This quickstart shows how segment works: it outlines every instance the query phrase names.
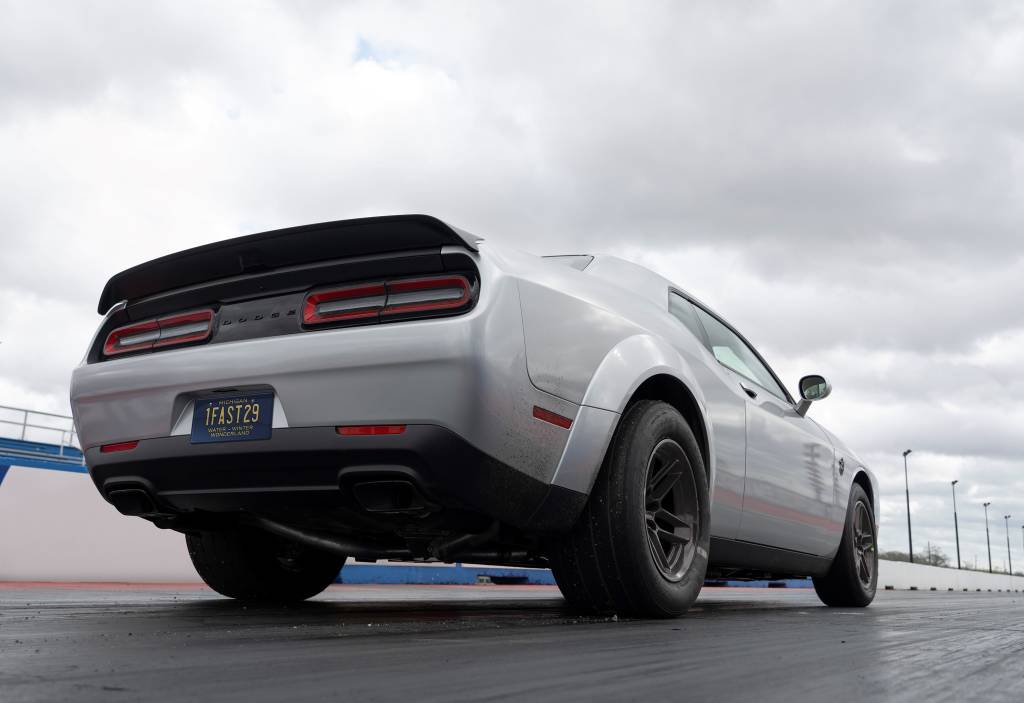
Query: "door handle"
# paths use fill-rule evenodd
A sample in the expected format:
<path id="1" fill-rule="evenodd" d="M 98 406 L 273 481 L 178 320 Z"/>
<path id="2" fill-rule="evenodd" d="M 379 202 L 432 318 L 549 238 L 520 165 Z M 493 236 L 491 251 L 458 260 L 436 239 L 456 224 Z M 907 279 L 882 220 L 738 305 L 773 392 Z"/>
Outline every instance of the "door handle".
<path id="1" fill-rule="evenodd" d="M 758 395 L 757 392 L 752 389 L 747 387 L 745 384 L 741 383 L 740 386 L 747 395 L 752 399 L 756 399 Z"/>

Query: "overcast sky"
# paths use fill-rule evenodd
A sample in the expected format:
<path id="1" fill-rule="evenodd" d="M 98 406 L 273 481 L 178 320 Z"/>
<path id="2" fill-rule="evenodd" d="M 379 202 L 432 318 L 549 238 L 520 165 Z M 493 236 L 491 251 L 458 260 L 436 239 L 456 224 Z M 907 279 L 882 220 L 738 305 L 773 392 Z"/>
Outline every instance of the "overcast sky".
<path id="1" fill-rule="evenodd" d="M 378 214 L 424 212 L 537 253 L 614 253 L 654 267 L 719 310 L 757 344 L 791 388 L 803 373 L 821 372 L 833 380 L 834 394 L 811 411 L 871 463 L 883 486 L 881 548 L 907 549 L 901 450 L 911 446 L 911 497 L 917 550 L 930 541 L 954 556 L 950 481 L 958 477 L 964 559 L 986 561 L 982 501 L 992 500 L 993 560 L 1002 566 L 1007 551 L 1003 515 L 1010 512 L 1014 558 L 1024 568 L 1024 58 L 1024 6 L 1017 2 L 626 3 L 336 2 L 0 2 L 0 404 L 67 412 L 68 379 L 97 323 L 95 305 L 104 280 L 129 265 L 196 244 L 289 225 Z"/>

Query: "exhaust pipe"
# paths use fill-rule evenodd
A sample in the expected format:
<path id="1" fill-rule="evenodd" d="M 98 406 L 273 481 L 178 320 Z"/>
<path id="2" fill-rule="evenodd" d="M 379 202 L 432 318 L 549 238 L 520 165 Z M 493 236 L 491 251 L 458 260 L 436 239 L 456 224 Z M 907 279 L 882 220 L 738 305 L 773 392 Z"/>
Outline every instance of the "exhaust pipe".
<path id="1" fill-rule="evenodd" d="M 143 516 L 155 514 L 159 512 L 153 500 L 147 491 L 142 488 L 131 487 L 107 491 L 106 499 L 122 514 L 128 516 Z"/>
<path id="2" fill-rule="evenodd" d="M 382 558 L 412 558 L 412 551 L 406 548 L 399 548 L 367 540 L 358 542 L 342 538 L 324 536 L 291 527 L 267 518 L 255 516 L 245 521 L 250 525 L 298 543 L 304 544 L 324 551 L 353 558 L 374 560 Z"/>
<path id="3" fill-rule="evenodd" d="M 467 553 L 471 548 L 498 538 L 500 524 L 496 520 L 488 529 L 481 533 L 472 533 L 459 536 L 443 542 L 439 540 L 432 544 L 430 548 L 431 554 L 442 561 L 453 561 L 457 557 Z"/>
<path id="4" fill-rule="evenodd" d="M 249 525 L 292 541 L 331 553 L 363 560 L 390 559 L 415 559 L 414 554 L 410 549 L 364 539 L 356 540 L 316 534 L 292 527 L 264 517 L 250 515 L 245 522 Z M 494 522 L 491 527 L 482 533 L 466 534 L 430 546 L 430 554 L 441 561 L 452 561 L 456 559 L 476 559 L 482 561 L 510 561 L 526 563 L 530 560 L 526 551 L 510 551 L 495 549 L 473 549 L 498 537 L 500 526 L 498 522 Z"/>

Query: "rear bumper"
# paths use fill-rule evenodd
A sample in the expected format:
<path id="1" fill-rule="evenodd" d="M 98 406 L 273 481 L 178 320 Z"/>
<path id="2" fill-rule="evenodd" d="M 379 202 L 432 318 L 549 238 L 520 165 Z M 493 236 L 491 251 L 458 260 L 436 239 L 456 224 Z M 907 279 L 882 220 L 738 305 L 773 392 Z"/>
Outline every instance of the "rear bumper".
<path id="1" fill-rule="evenodd" d="M 586 495 L 540 481 L 484 453 L 450 430 L 432 425 L 409 425 L 401 435 L 340 437 L 333 427 L 290 428 L 275 430 L 270 440 L 192 445 L 188 437 L 170 437 L 142 440 L 134 450 L 103 455 L 96 447 L 85 451 L 90 474 L 104 498 L 117 491 L 144 489 L 160 513 L 182 514 L 197 511 L 220 513 L 302 511 L 326 515 L 337 509 L 361 510 L 353 495 L 353 486 L 364 481 L 401 479 L 410 482 L 437 509 L 467 511 L 529 531 L 567 530 L 585 502 Z"/>

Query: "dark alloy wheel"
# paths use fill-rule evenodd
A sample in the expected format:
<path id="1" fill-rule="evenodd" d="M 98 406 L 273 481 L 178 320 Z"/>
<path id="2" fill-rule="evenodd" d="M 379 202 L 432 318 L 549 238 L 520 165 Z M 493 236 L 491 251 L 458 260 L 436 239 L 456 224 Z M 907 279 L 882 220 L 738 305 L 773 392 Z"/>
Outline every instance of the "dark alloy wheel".
<path id="1" fill-rule="evenodd" d="M 878 559 L 876 530 L 871 502 L 863 488 L 855 483 L 851 490 L 842 540 L 839 549 L 827 574 L 813 579 L 815 589 L 821 600 L 827 605 L 835 607 L 865 607 L 871 603 L 876 593 L 878 572 Z"/>
<path id="2" fill-rule="evenodd" d="M 656 564 L 663 577 L 671 581 L 679 581 L 692 563 L 696 550 L 696 544 L 693 538 L 699 531 L 698 519 L 699 506 L 696 487 L 691 471 L 687 470 L 689 460 L 681 446 L 672 439 L 664 439 L 656 445 L 648 463 L 645 496 L 645 513 L 648 544 Z"/>
<path id="3" fill-rule="evenodd" d="M 856 556 L 856 570 L 861 583 L 866 588 L 874 588 L 876 576 L 877 563 L 873 522 L 867 503 L 858 500 L 855 508 L 854 521 L 854 539 L 853 543 Z"/>
<path id="4" fill-rule="evenodd" d="M 645 400 L 631 405 L 624 413 L 582 515 L 571 532 L 554 540 L 548 551 L 552 569 L 562 593 L 572 607 L 589 612 L 612 613 L 645 617 L 674 617 L 682 614 L 693 604 L 704 582 L 710 541 L 710 508 L 707 477 L 698 442 L 686 421 L 676 409 L 664 402 Z"/>

